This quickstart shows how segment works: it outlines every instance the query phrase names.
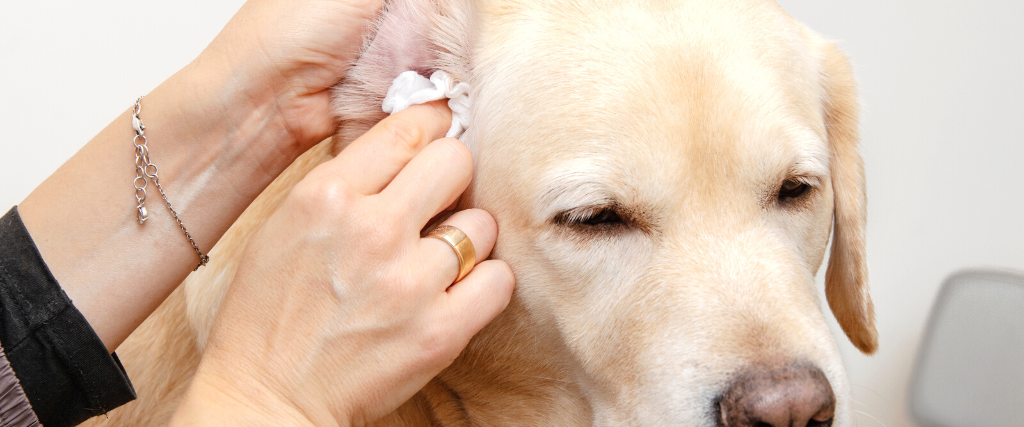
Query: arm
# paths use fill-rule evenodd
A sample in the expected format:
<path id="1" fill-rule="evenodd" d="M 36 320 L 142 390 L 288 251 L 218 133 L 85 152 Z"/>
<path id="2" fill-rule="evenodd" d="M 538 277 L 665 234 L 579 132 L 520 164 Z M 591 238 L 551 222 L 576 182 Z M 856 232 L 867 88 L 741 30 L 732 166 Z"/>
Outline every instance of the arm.
<path id="1" fill-rule="evenodd" d="M 455 202 L 470 181 L 472 162 L 468 149 L 455 140 L 437 140 L 451 124 L 450 110 L 438 104 L 414 107 L 390 117 L 305 178 L 254 237 L 221 308 L 191 387 L 173 421 L 174 425 L 253 424 L 361 424 L 380 417 L 399 406 L 456 357 L 469 340 L 508 304 L 515 279 L 502 261 L 482 261 L 466 278 L 452 285 L 458 266 L 453 249 L 440 240 L 419 237 L 426 222 Z M 329 88 L 339 80 L 356 55 L 367 18 L 375 13 L 382 0 L 250 0 L 199 58 L 144 98 L 142 111 L 150 152 L 171 202 L 201 249 L 207 251 L 260 191 L 299 154 L 335 130 L 329 107 Z M 147 204 L 151 219 L 138 226 L 131 182 L 134 177 L 131 121 L 127 110 L 29 196 L 21 206 L 22 215 L 48 266 L 111 351 L 171 292 L 197 263 L 196 254 L 152 191 Z M 486 259 L 497 235 L 493 218 L 480 210 L 458 212 L 446 222 L 464 230 L 476 247 L 478 260 Z"/>
<path id="2" fill-rule="evenodd" d="M 151 157 L 172 205 L 205 254 L 252 200 L 297 156 L 333 131 L 334 123 L 329 112 L 329 87 L 336 83 L 356 56 L 367 19 L 375 14 L 382 1 L 329 2 L 312 0 L 300 2 L 249 1 L 200 56 L 145 97 L 142 111 Z M 37 188 L 18 206 L 23 220 L 54 276 L 111 352 L 168 296 L 196 265 L 198 258 L 151 184 L 147 203 L 150 219 L 141 227 L 137 222 L 132 183 L 134 174 L 130 108 L 117 118 Z"/>

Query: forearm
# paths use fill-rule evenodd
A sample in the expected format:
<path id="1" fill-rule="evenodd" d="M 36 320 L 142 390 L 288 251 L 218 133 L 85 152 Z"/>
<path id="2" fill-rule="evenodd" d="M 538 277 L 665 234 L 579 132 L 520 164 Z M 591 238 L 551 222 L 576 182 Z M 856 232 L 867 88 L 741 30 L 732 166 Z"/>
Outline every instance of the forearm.
<path id="1" fill-rule="evenodd" d="M 132 144 L 131 107 L 126 110 L 37 188 L 18 206 L 21 216 L 52 273 L 110 351 L 114 350 L 169 294 L 198 263 L 198 257 L 169 212 L 153 183 L 148 185 L 146 205 L 151 219 L 139 225 L 133 188 L 135 153 Z M 143 99 L 141 117 L 145 123 L 151 161 L 159 168 L 159 179 L 172 205 L 200 249 L 206 253 L 262 189 L 307 146 L 299 143 L 288 144 L 289 132 L 277 119 L 274 104 L 255 105 L 230 70 L 218 71 L 216 64 L 193 63 L 159 86 Z M 134 100 L 125 100 L 126 108 Z"/>

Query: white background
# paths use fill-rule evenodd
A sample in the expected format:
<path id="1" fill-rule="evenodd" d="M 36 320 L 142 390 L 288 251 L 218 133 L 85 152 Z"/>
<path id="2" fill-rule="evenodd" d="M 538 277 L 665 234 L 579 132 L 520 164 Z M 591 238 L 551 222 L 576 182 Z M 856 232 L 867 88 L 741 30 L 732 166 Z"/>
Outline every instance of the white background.
<path id="1" fill-rule="evenodd" d="M 852 60 L 859 83 L 863 108 L 861 129 L 868 181 L 869 217 L 869 262 L 881 344 L 878 354 L 869 358 L 858 353 L 833 324 L 852 382 L 858 426 L 913 426 L 905 405 L 907 381 L 926 316 L 943 278 L 957 269 L 974 266 L 999 266 L 1024 270 L 1024 137 L 1024 66 L 1024 6 L 1011 1 L 929 2 L 782 0 L 781 5 L 814 30 L 839 41 Z M 6 2 L 0 9 L 0 211 L 16 203 L 133 101 L 195 57 L 241 4 L 241 0 L 211 1 L 183 0 L 155 2 L 119 1 L 88 2 L 39 0 Z"/>

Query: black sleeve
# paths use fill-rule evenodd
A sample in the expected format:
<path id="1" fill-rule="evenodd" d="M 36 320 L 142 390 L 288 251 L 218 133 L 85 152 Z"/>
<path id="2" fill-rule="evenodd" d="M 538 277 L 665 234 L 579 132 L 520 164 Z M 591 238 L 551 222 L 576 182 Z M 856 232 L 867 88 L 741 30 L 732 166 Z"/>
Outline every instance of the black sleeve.
<path id="1" fill-rule="evenodd" d="M 83 316 L 75 307 L 49 271 L 15 207 L 0 219 L 0 343 L 36 414 L 43 425 L 49 427 L 75 425 L 93 416 L 105 413 L 134 399 L 135 392 L 116 354 L 109 354 L 104 345 Z"/>

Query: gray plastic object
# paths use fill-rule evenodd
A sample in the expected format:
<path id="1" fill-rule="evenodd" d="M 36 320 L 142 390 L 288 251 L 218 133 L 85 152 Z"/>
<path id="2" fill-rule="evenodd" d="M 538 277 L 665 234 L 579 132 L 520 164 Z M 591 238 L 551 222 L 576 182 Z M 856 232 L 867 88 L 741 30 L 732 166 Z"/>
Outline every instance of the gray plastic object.
<path id="1" fill-rule="evenodd" d="M 946 279 L 931 313 L 910 385 L 909 402 L 914 419 L 923 426 L 938 427 L 1024 426 L 1024 274 L 1000 270 L 968 270 L 955 273 Z"/>

